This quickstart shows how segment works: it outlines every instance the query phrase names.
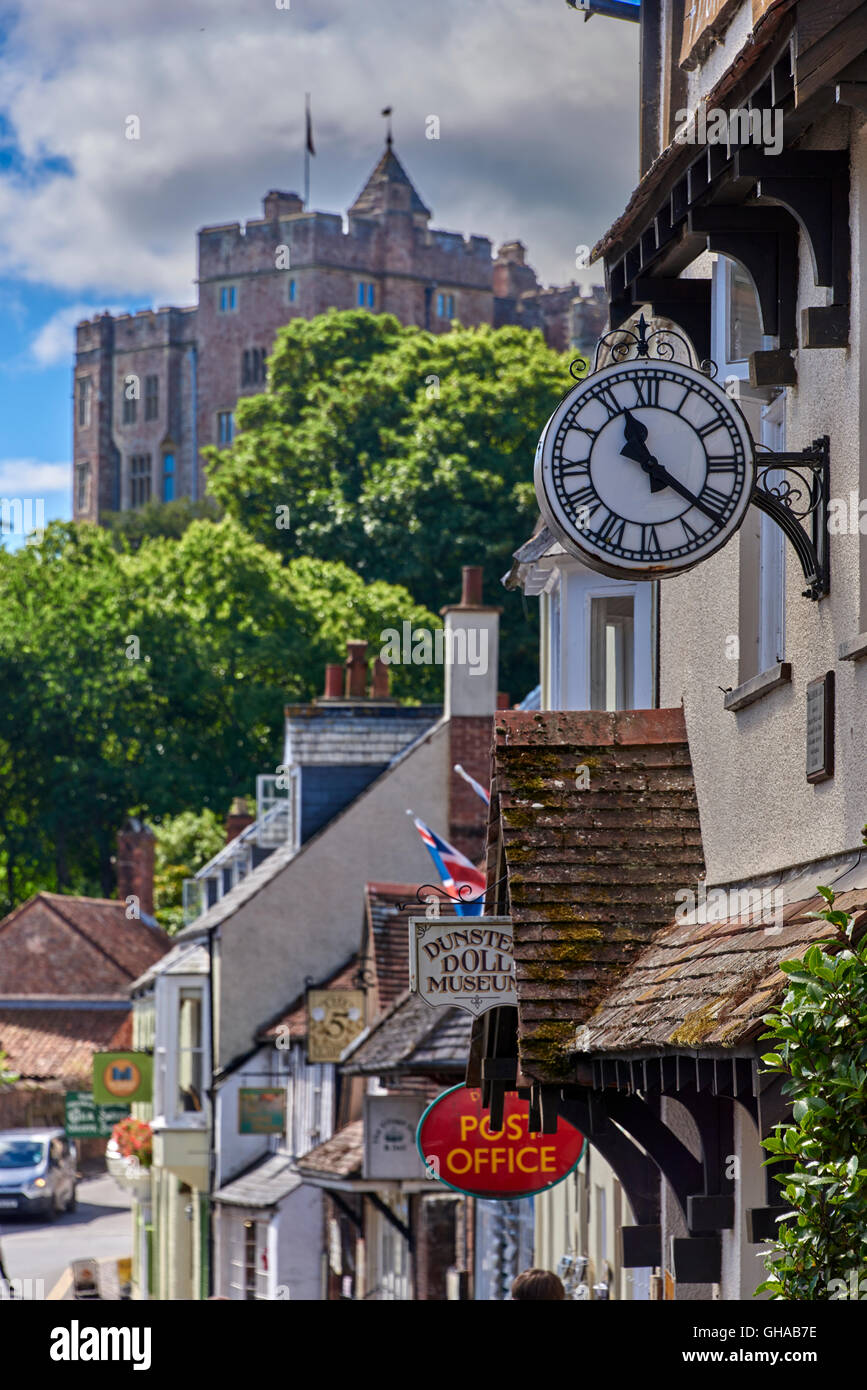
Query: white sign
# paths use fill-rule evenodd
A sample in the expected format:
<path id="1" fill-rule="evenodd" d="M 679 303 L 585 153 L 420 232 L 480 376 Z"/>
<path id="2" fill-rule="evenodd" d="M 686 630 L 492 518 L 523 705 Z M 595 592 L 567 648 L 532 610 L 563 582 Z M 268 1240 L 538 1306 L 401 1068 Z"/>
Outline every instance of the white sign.
<path id="1" fill-rule="evenodd" d="M 415 1179 L 424 1177 L 424 1171 L 416 1144 L 416 1131 L 426 1104 L 424 1100 L 400 1095 L 365 1095 L 364 1100 L 364 1144 L 363 1175 L 365 1179 Z"/>
<path id="2" fill-rule="evenodd" d="M 494 1007 L 517 1006 L 512 924 L 507 917 L 455 917 L 410 918 L 410 988 L 433 1007 L 459 1007 L 477 1016 Z"/>

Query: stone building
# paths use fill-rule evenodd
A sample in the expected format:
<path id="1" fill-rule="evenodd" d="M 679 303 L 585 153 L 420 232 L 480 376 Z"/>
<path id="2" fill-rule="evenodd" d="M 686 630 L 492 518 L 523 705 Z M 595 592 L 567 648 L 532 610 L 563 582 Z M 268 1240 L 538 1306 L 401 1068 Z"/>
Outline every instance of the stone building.
<path id="1" fill-rule="evenodd" d="M 233 441 L 237 398 L 263 390 L 267 360 L 277 329 L 297 317 L 310 318 L 331 308 L 393 313 L 400 321 L 442 333 L 457 319 L 465 326 L 515 324 L 541 329 L 551 346 L 565 351 L 578 339 L 594 341 L 606 316 L 599 294 L 582 300 L 579 285 L 542 289 L 519 241 L 506 244 L 494 260 L 490 238 L 444 231 L 430 226 L 430 214 L 393 150 L 390 136 L 383 154 L 346 216 L 307 210 L 296 193 L 272 191 L 265 196 L 261 218 L 204 228 L 198 234 L 198 305 L 186 308 L 169 307 L 113 316 L 107 313 L 77 325 L 74 397 L 74 518 L 100 521 L 105 512 L 135 508 L 152 499 L 200 498 L 207 488 L 201 448 Z"/>

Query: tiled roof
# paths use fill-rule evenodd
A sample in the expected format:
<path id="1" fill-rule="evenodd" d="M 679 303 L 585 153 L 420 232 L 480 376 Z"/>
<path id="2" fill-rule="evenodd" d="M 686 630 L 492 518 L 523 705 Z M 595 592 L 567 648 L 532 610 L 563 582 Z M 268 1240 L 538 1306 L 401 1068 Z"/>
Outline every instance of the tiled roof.
<path id="1" fill-rule="evenodd" d="M 0 921 L 0 995 L 23 995 L 58 996 L 92 994 L 126 997 L 132 981 L 168 951 L 171 940 L 158 926 L 139 919 L 128 919 L 123 902 L 40 892 Z"/>
<path id="2" fill-rule="evenodd" d="M 214 1194 L 214 1200 L 221 1203 L 245 1207 L 268 1208 L 276 1206 L 302 1183 L 302 1179 L 293 1166 L 291 1159 L 286 1155 L 275 1154 L 266 1156 L 246 1172 L 226 1184 Z"/>
<path id="3" fill-rule="evenodd" d="M 514 929 L 521 1065 L 527 1077 L 551 1081 L 568 1073 L 576 1026 L 587 1021 L 651 941 L 673 921 L 679 889 L 694 887 L 703 870 L 699 817 L 683 713 L 678 709 L 622 712 L 498 712 L 495 721 L 495 771 L 489 840 L 489 883 L 498 877 L 496 854 L 500 836 L 509 877 L 510 908 Z"/>
<path id="4" fill-rule="evenodd" d="M 780 1000 L 786 989 L 786 975 L 778 968 L 780 961 L 801 957 L 811 944 L 834 934 L 826 922 L 809 919 L 808 913 L 821 911 L 825 905 L 820 896 L 787 904 L 780 914 L 783 925 L 779 931 L 772 909 L 773 898 L 767 898 L 767 925 L 763 925 L 759 889 L 752 905 L 741 895 L 742 912 L 723 921 L 677 924 L 659 936 L 606 998 L 580 1038 L 581 1052 L 620 1052 L 651 1048 L 739 1047 L 751 1043 L 763 1030 L 762 1017 Z M 856 914 L 867 911 L 867 892 L 864 888 L 838 894 L 834 909 Z M 856 923 L 856 933 L 867 921 L 867 915 Z"/>
<path id="5" fill-rule="evenodd" d="M 408 934 L 410 916 L 424 916 L 424 909 L 419 903 L 416 896 L 418 884 L 368 883 L 365 890 L 366 932 L 365 966 L 374 974 L 379 1010 L 387 1009 L 409 986 L 409 957 Z"/>
<path id="6" fill-rule="evenodd" d="M 129 1012 L 120 1007 L 104 1009 L 86 1008 L 7 1008 L 0 1005 L 0 1049 L 8 1053 L 7 1067 L 23 1080 L 61 1079 L 86 1083 L 89 1090 L 94 1052 L 125 1048 L 130 1045 Z"/>
<path id="7" fill-rule="evenodd" d="M 407 991 L 390 1007 L 346 1054 L 342 1069 L 349 1074 L 402 1076 L 409 1073 L 442 1072 L 464 1073 L 472 1026 L 472 1015 L 458 1008 L 434 1009 L 419 996 Z"/>
<path id="8" fill-rule="evenodd" d="M 349 210 L 350 215 L 370 216 L 382 213 L 386 206 L 385 189 L 387 184 L 399 184 L 410 188 L 410 207 L 412 212 L 430 215 L 405 170 L 390 146 L 384 152 L 368 179 L 364 187 Z"/>
<path id="9" fill-rule="evenodd" d="M 344 1126 L 330 1138 L 298 1159 L 296 1165 L 302 1177 L 306 1174 L 345 1179 L 361 1176 L 363 1157 L 363 1120 L 359 1119 Z"/>
<path id="10" fill-rule="evenodd" d="M 288 1028 L 291 1040 L 303 1040 L 307 1034 L 307 1016 L 306 993 L 298 996 L 281 1015 L 261 1027 L 256 1034 L 257 1041 L 271 1041 L 279 1035 L 281 1029 Z M 326 981 L 314 987 L 322 989 L 354 988 L 358 973 L 358 956 L 353 956 L 348 962 L 337 970 Z"/>

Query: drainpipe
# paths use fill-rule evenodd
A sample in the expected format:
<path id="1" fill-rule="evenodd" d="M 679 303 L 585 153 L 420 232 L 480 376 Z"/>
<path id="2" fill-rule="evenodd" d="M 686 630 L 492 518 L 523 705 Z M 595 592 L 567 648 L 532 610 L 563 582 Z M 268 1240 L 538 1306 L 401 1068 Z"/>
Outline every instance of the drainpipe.
<path id="1" fill-rule="evenodd" d="M 197 435 L 197 348 L 194 342 L 190 348 L 190 366 L 192 409 L 191 432 L 192 458 L 192 469 L 190 495 L 192 501 L 198 500 L 198 458 Z"/>

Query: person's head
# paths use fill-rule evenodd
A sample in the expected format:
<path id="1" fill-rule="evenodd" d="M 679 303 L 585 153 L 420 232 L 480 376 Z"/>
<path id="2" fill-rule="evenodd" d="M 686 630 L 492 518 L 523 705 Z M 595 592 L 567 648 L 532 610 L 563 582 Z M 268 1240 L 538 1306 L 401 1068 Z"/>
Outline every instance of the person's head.
<path id="1" fill-rule="evenodd" d="M 511 1286 L 511 1297 L 513 1301 L 544 1300 L 564 1300 L 566 1296 L 564 1285 L 558 1276 L 548 1271 L 540 1269 L 528 1269 L 517 1276 Z"/>

